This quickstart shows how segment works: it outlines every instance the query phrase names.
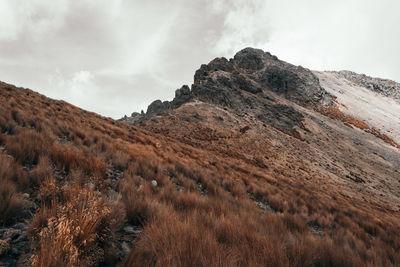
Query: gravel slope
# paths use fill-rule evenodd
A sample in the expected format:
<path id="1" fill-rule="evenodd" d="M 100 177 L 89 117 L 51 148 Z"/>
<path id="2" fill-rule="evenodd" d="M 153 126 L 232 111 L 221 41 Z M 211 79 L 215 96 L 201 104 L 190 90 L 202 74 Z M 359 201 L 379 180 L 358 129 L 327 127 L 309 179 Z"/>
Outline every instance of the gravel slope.
<path id="1" fill-rule="evenodd" d="M 392 98 L 384 96 L 367 88 L 350 81 L 343 77 L 339 73 L 331 72 L 322 72 L 314 71 L 314 73 L 320 80 L 321 86 L 327 91 L 336 97 L 339 104 L 339 109 L 344 113 L 354 117 L 363 121 L 372 127 L 378 128 L 380 132 L 390 137 L 398 143 L 400 143 L 400 104 Z"/>

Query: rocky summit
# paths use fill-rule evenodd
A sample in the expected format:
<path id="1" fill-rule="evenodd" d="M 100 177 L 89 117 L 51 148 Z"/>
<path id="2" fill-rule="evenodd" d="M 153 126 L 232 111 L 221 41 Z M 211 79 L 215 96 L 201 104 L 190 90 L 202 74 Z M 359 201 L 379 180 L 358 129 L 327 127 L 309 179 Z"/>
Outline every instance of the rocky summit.
<path id="1" fill-rule="evenodd" d="M 193 101 L 200 101 L 231 109 L 239 113 L 250 113 L 260 120 L 289 131 L 293 131 L 295 126 L 302 122 L 302 115 L 294 110 L 290 103 L 281 103 L 273 96 L 276 94 L 290 101 L 303 106 L 322 106 L 333 104 L 331 95 L 321 87 L 318 79 L 311 71 L 300 66 L 295 66 L 280 60 L 276 57 L 259 49 L 246 48 L 236 54 L 233 59 L 217 58 L 206 65 L 202 65 L 196 72 L 194 76 L 194 83 L 190 88 L 185 85 L 175 91 L 175 98 L 171 101 L 164 101 L 156 100 L 149 105 L 146 114 L 133 113 L 131 117 L 125 117 L 121 120 L 130 123 L 141 121 L 169 110 L 177 108 L 186 103 Z"/>
<path id="2" fill-rule="evenodd" d="M 176 90 L 172 101 L 152 101 L 145 114 L 136 112 L 117 121 L 78 108 L 63 101 L 54 100 L 27 89 L 0 82 L 0 266 L 400 266 L 400 124 L 399 83 L 346 71 L 316 71 L 293 65 L 259 49 L 245 48 L 229 59 L 217 58 L 195 71 L 193 84 Z"/>

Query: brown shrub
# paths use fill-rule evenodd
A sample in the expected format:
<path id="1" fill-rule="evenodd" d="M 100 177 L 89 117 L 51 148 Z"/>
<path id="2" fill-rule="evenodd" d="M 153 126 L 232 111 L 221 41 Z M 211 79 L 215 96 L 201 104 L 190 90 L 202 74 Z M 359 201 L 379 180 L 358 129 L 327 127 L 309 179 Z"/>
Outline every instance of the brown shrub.
<path id="1" fill-rule="evenodd" d="M 49 147 L 49 142 L 44 136 L 33 130 L 28 129 L 24 129 L 13 137 L 7 139 L 6 147 L 8 152 L 13 155 L 16 160 L 22 164 L 37 164 L 40 156 L 42 155 L 46 155 Z"/>
<path id="2" fill-rule="evenodd" d="M 41 185 L 39 190 L 43 206 L 46 207 L 51 207 L 62 201 L 62 189 L 58 186 L 57 182 L 54 177 L 50 177 L 50 178 L 43 181 Z"/>
<path id="3" fill-rule="evenodd" d="M 132 246 L 132 251 L 124 261 L 123 266 L 235 266 L 236 260 L 235 252 L 227 253 L 220 248 L 216 239 L 207 231 L 202 232 L 193 221 L 192 219 L 182 220 L 171 211 L 166 210 L 165 212 L 169 212 L 169 216 L 157 222 L 150 224 L 137 242 Z"/>
<path id="4" fill-rule="evenodd" d="M 362 129 L 368 129 L 370 128 L 366 123 L 348 115 L 346 115 L 336 106 L 330 106 L 319 110 L 321 113 L 334 119 L 336 119 L 355 126 L 356 127 Z"/>
<path id="5" fill-rule="evenodd" d="M 276 230 L 273 224 L 268 224 L 271 229 L 268 237 L 263 230 L 254 232 L 255 223 L 249 219 L 244 222 L 236 215 L 217 216 L 212 213 L 205 214 L 200 212 L 190 212 L 180 215 L 168 209 L 168 206 L 162 206 L 158 218 L 146 226 L 143 233 L 134 244 L 131 252 L 125 260 L 123 266 L 135 266 L 139 265 L 152 266 L 288 266 L 288 260 L 284 253 L 284 248 L 279 240 L 272 233 Z"/>
<path id="6" fill-rule="evenodd" d="M 17 220 L 22 213 L 23 209 L 23 201 L 21 196 L 17 194 L 15 188 L 14 184 L 10 181 L 0 176 L 0 225 L 13 223 Z"/>
<path id="7" fill-rule="evenodd" d="M 33 266 L 54 266 L 61 263 L 70 266 L 95 266 L 104 261 L 104 252 L 112 232 L 121 222 L 121 214 L 118 214 L 119 208 L 95 192 L 84 188 L 76 187 L 65 188 L 63 192 L 64 205 L 58 205 L 56 215 L 51 217 L 47 220 L 47 224 L 43 223 L 42 219 L 38 219 L 40 228 L 30 232 L 33 233 L 38 232 L 37 237 L 40 237 L 33 260 Z"/>
<path id="8" fill-rule="evenodd" d="M 155 212 L 153 208 L 150 200 L 151 194 L 152 194 L 148 184 L 144 183 L 137 186 L 133 179 L 128 179 L 120 185 L 120 192 L 122 196 L 122 201 L 124 204 L 127 218 L 129 222 L 135 226 L 143 226 L 147 223 L 151 216 L 153 216 Z"/>
<path id="9" fill-rule="evenodd" d="M 131 157 L 126 153 L 122 151 L 118 150 L 116 150 L 113 154 L 112 159 L 112 163 L 117 169 L 121 170 L 125 170 L 128 166 L 129 162 L 131 159 Z"/>
<path id="10" fill-rule="evenodd" d="M 28 236 L 34 246 L 38 246 L 39 244 L 40 238 L 39 234 L 42 229 L 46 227 L 48 227 L 49 219 L 57 215 L 57 207 L 53 201 L 52 205 L 44 205 L 37 211 L 32 219 L 29 224 L 28 232 Z"/>
<path id="11" fill-rule="evenodd" d="M 30 184 L 34 186 L 40 186 L 41 182 L 51 177 L 53 172 L 52 171 L 51 164 L 50 160 L 48 156 L 43 156 L 43 155 L 39 157 L 39 161 L 37 165 L 29 172 Z"/>
<path id="12" fill-rule="evenodd" d="M 63 170 L 68 173 L 72 168 L 76 167 L 77 157 L 77 152 L 71 149 L 69 149 L 64 146 L 56 144 L 54 144 L 51 149 L 51 157 L 52 159 L 61 170 Z"/>
<path id="13" fill-rule="evenodd" d="M 73 169 L 81 169 L 85 174 L 89 174 L 96 175 L 100 177 L 104 177 L 107 168 L 106 164 L 99 159 L 94 157 L 91 155 L 82 153 L 81 151 L 74 150 L 73 148 L 62 145 L 57 144 L 53 144 L 51 151 L 51 155 L 52 159 L 58 167 L 68 173 Z"/>
<path id="14" fill-rule="evenodd" d="M 318 239 L 318 241 L 314 242 L 314 246 L 317 255 L 314 261 L 313 266 L 335 266 L 339 267 L 344 266 L 342 267 L 372 266 L 372 263 L 363 263 L 359 256 L 353 252 L 348 247 L 341 244 L 335 245 L 331 239 Z"/>
<path id="15" fill-rule="evenodd" d="M 306 230 L 306 226 L 304 221 L 297 215 L 293 215 L 285 212 L 283 215 L 283 222 L 288 229 L 292 232 L 304 233 Z"/>
<path id="16" fill-rule="evenodd" d="M 5 154 L 0 154 L 0 177 L 6 180 L 12 181 L 18 191 L 21 191 L 25 189 L 29 186 L 29 181 L 25 173 L 19 164 L 14 161 L 13 157 L 4 155 Z"/>
<path id="17" fill-rule="evenodd" d="M 8 127 L 7 119 L 4 117 L 0 115 L 0 133 L 3 133 L 7 131 L 7 125 Z"/>
<path id="18" fill-rule="evenodd" d="M 292 234 L 287 237 L 285 249 L 289 259 L 289 266 L 295 266 L 299 267 L 304 266 L 316 266 L 318 265 L 313 265 L 316 260 L 317 255 L 315 255 L 315 249 L 312 247 L 315 242 L 315 237 L 309 236 L 302 236 L 295 238 Z"/>

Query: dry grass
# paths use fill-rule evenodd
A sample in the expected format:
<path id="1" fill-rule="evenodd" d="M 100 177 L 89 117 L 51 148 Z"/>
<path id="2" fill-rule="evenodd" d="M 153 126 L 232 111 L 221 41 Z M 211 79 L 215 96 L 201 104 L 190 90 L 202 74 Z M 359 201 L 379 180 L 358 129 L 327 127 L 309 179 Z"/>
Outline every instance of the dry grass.
<path id="1" fill-rule="evenodd" d="M 31 170 L 28 174 L 31 186 L 32 186 L 36 187 L 41 185 L 43 181 L 48 179 L 53 175 L 53 171 L 51 167 L 51 162 L 48 156 L 41 156 L 40 155 L 38 164 Z"/>
<path id="2" fill-rule="evenodd" d="M 116 233 L 123 220 L 143 230 L 133 241 L 131 251 L 121 264 L 126 266 L 400 266 L 400 220 L 398 216 L 387 211 L 381 206 L 340 196 L 334 191 L 320 191 L 303 183 L 297 170 L 309 168 L 296 162 L 281 169 L 272 167 L 280 156 L 267 146 L 243 136 L 215 131 L 207 136 L 207 127 L 198 127 L 193 139 L 190 134 L 197 126 L 188 122 L 187 127 L 175 129 L 176 121 L 164 122 L 165 129 L 156 129 L 152 132 L 123 124 L 79 109 L 64 102 L 51 100 L 32 92 L 0 83 L 0 146 L 5 148 L 0 154 L 0 224 L 12 223 L 19 219 L 22 202 L 20 194 L 27 191 L 41 196 L 40 207 L 31 219 L 29 233 L 34 254 L 33 266 L 101 266 L 116 264 L 107 260 L 113 258 Z M 348 123 L 369 130 L 367 126 L 346 117 L 334 110 L 334 115 Z M 175 137 L 153 133 L 167 133 L 168 127 L 177 131 L 169 134 Z M 254 155 L 255 150 L 265 153 Z M 152 185 L 153 180 L 157 181 L 157 186 Z"/>
<path id="3" fill-rule="evenodd" d="M 89 153 L 85 153 L 81 151 L 65 145 L 54 144 L 51 149 L 51 156 L 54 163 L 62 170 L 68 173 L 73 169 L 79 168 L 86 174 L 92 174 L 101 177 L 103 177 L 106 171 L 106 164 Z"/>
<path id="4" fill-rule="evenodd" d="M 21 210 L 23 209 L 23 202 L 21 196 L 17 194 L 14 186 L 11 181 L 0 179 L 0 215 L 1 213 L 0 220 L 0 225 L 5 224 L 9 224 L 15 222 L 21 214 Z"/>
<path id="5" fill-rule="evenodd" d="M 23 208 L 23 201 L 21 195 L 17 193 L 17 189 L 13 180 L 14 177 L 12 160 L 9 158 L 7 158 L 0 154 L 0 216 L 0 225 L 5 224 L 9 224 L 15 222 L 21 215 Z"/>
<path id="6" fill-rule="evenodd" d="M 59 263 L 65 266 L 95 266 L 104 261 L 105 251 L 108 247 L 109 239 L 112 233 L 121 223 L 121 214 L 118 214 L 118 203 L 114 204 L 110 203 L 107 199 L 102 198 L 92 190 L 75 186 L 62 190 L 61 201 L 61 205 L 54 200 L 51 208 L 44 207 L 43 211 L 39 212 L 32 222 L 30 233 L 33 240 L 38 239 L 35 256 L 33 260 L 33 266 L 54 266 Z"/>
<path id="7" fill-rule="evenodd" d="M 23 129 L 11 138 L 10 137 L 6 143 L 7 149 L 12 156 L 20 163 L 24 165 L 27 164 L 37 164 L 42 153 L 47 155 L 47 150 L 49 146 L 49 143 L 46 137 L 33 130 L 29 129 Z"/>

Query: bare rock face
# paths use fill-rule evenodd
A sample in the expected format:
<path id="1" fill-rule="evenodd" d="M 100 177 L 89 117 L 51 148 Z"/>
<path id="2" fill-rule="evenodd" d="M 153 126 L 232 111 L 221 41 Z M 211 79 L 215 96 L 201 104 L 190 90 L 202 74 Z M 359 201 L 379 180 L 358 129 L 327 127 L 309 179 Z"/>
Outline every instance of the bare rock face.
<path id="1" fill-rule="evenodd" d="M 241 90 L 256 94 L 266 91 L 271 91 L 288 99 L 302 105 L 329 103 L 331 96 L 319 85 L 319 80 L 311 71 L 300 66 L 295 66 L 280 60 L 276 57 L 259 49 L 245 48 L 239 52 L 229 61 L 224 58 L 218 58 L 212 61 L 207 65 L 202 65 L 195 75 L 195 83 L 191 88 L 196 97 L 201 98 L 207 101 L 211 100 L 214 102 L 219 101 L 219 104 L 231 106 L 236 103 L 234 93 Z"/>
<path id="2" fill-rule="evenodd" d="M 191 92 L 189 86 L 185 85 L 184 84 L 181 88 L 176 90 L 175 93 L 175 97 L 171 104 L 172 104 L 172 107 L 177 107 L 191 100 Z"/>
<path id="3" fill-rule="evenodd" d="M 129 117 L 126 116 L 118 120 L 131 124 L 134 124 L 142 121 L 154 116 L 161 114 L 167 110 L 177 108 L 183 104 L 188 102 L 192 99 L 192 95 L 190 89 L 187 85 L 183 85 L 180 89 L 175 90 L 175 98 L 171 101 L 166 101 L 156 100 L 151 103 L 148 107 L 146 113 L 133 112 L 131 116 Z"/>
<path id="4" fill-rule="evenodd" d="M 150 116 L 159 114 L 160 113 L 166 109 L 167 109 L 170 107 L 170 103 L 167 101 L 162 102 L 161 100 L 155 100 L 148 106 L 147 110 L 146 115 Z"/>
<path id="5" fill-rule="evenodd" d="M 301 126 L 304 119 L 303 114 L 295 110 L 293 107 L 285 105 L 279 104 L 275 104 L 277 105 L 273 105 L 264 111 L 257 114 L 257 118 L 262 121 L 272 125 L 281 130 L 283 130 L 286 132 L 290 132 L 294 133 L 296 131 L 295 127 Z"/>
<path id="6" fill-rule="evenodd" d="M 304 117 L 292 108 L 276 102 L 271 94 L 275 94 L 297 104 L 304 106 L 317 106 L 330 104 L 333 97 L 321 87 L 318 79 L 311 71 L 300 66 L 295 66 L 280 60 L 275 56 L 261 50 L 252 48 L 245 48 L 237 53 L 233 58 L 229 60 L 223 57 L 214 59 L 208 64 L 204 64 L 195 72 L 194 83 L 191 88 L 186 85 L 176 90 L 175 97 L 171 102 L 156 100 L 149 105 L 146 114 L 136 117 L 135 121 L 145 120 L 152 116 L 158 115 L 168 110 L 177 108 L 185 103 L 196 100 L 228 108 L 238 113 L 245 113 L 254 114 L 256 118 L 287 131 L 293 131 L 294 127 L 299 125 Z M 126 118 L 121 121 L 130 121 Z"/>

